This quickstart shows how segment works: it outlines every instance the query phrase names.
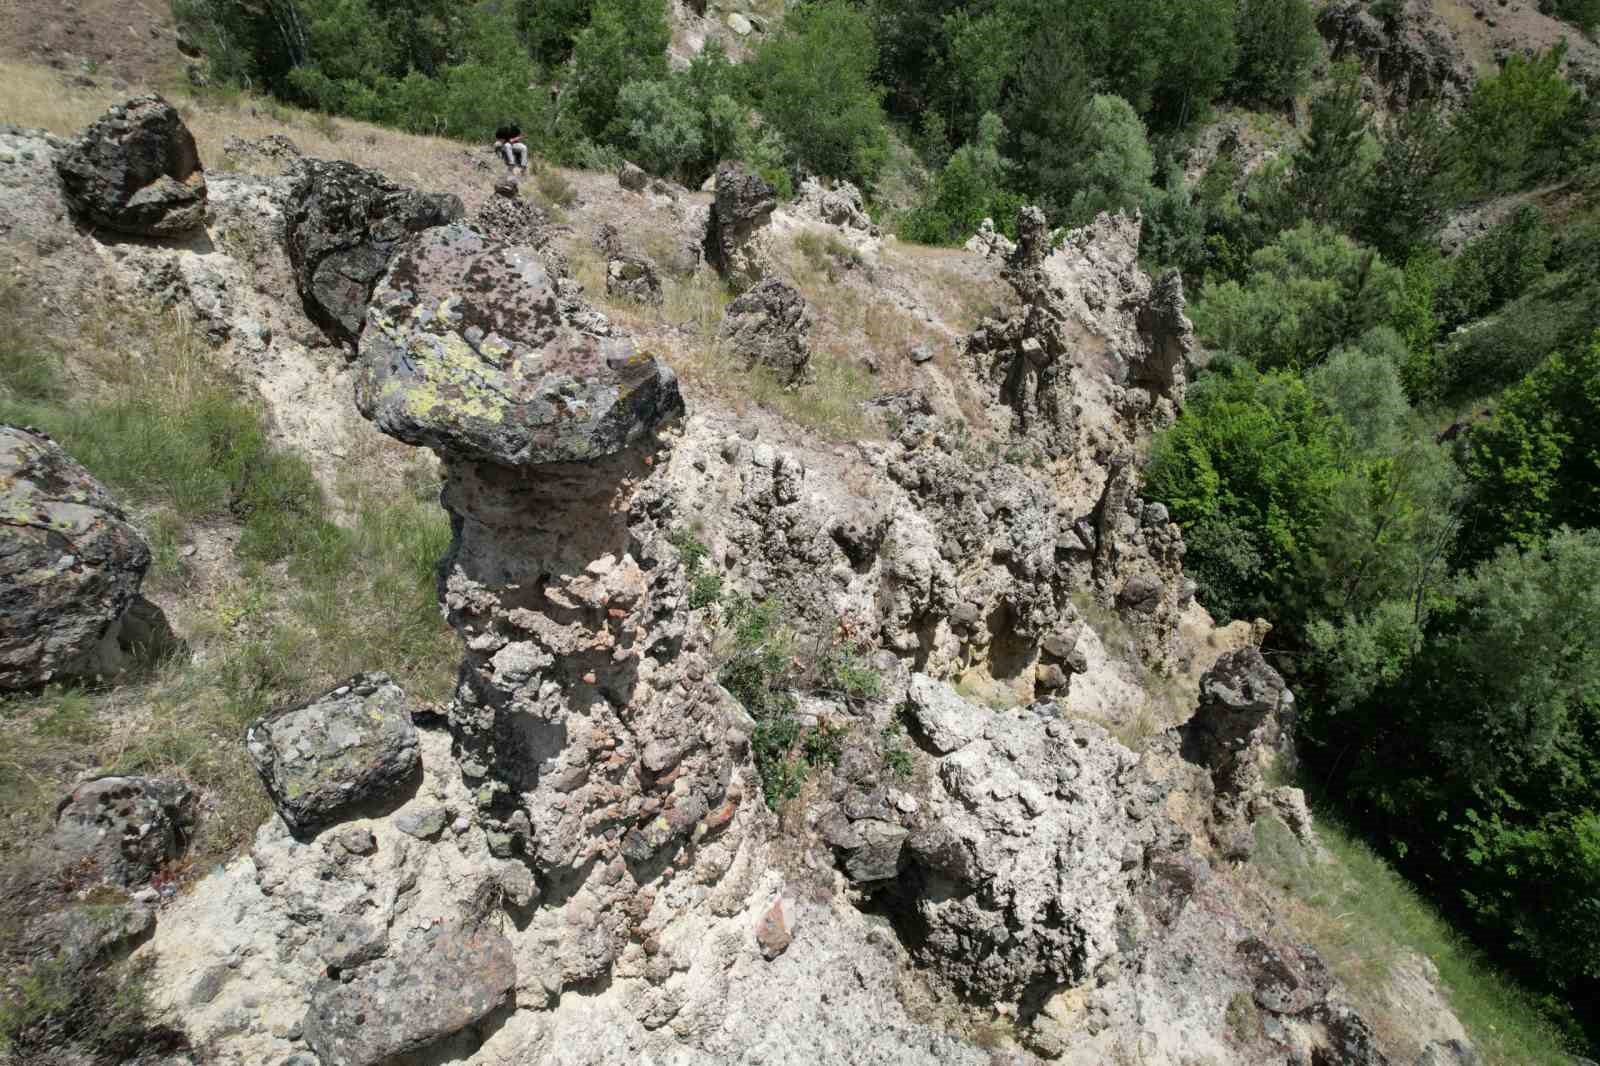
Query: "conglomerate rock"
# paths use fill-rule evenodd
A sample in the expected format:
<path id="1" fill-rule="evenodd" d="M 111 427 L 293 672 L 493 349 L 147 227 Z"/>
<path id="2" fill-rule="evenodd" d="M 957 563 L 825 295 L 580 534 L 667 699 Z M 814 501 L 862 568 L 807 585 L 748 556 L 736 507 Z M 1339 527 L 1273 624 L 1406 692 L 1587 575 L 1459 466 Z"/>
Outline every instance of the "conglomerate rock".
<path id="1" fill-rule="evenodd" d="M 151 559 L 149 548 L 105 489 L 55 442 L 36 432 L 0 424 L 0 690 L 33 688 L 60 678 L 115 673 L 138 641 L 164 644 L 171 639 L 163 617 L 139 595 Z"/>
<path id="2" fill-rule="evenodd" d="M 443 194 L 426 194 L 397 185 L 379 173 L 344 162 L 306 158 L 295 167 L 289 200 L 295 207 L 286 222 L 287 247 L 306 312 L 337 342 L 354 342 L 362 330 L 368 297 L 400 244 L 412 234 L 460 219 L 465 210 L 458 196 Z"/>
<path id="3" fill-rule="evenodd" d="M 56 158 L 56 166 L 71 213 L 88 224 L 135 236 L 176 237 L 202 228 L 206 221 L 207 182 L 193 137 L 176 110 L 160 96 L 151 94 L 113 107 Z"/>

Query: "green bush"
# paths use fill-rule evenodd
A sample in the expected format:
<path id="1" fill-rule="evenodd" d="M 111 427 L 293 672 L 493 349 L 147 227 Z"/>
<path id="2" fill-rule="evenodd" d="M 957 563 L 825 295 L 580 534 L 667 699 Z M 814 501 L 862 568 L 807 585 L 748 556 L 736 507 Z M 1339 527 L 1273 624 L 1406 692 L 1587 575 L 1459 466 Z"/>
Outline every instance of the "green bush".
<path id="1" fill-rule="evenodd" d="M 1022 197 L 1008 188 L 1012 164 L 1000 154 L 999 147 L 1004 131 L 999 117 L 991 112 L 983 117 L 977 139 L 963 146 L 955 152 L 927 190 L 921 203 L 900 222 L 900 235 L 905 239 L 932 244 L 961 244 L 973 234 L 985 218 L 993 219 L 1000 230 L 1013 230 L 1018 209 L 1022 206 Z"/>
<path id="2" fill-rule="evenodd" d="M 1544 276 L 1552 248 L 1552 236 L 1537 208 L 1524 204 L 1488 234 L 1472 242 L 1452 261 L 1446 278 L 1435 297 L 1435 310 L 1440 329 L 1447 332 L 1480 318 L 1515 299 Z"/>
<path id="3" fill-rule="evenodd" d="M 1572 133 L 1584 126 L 1580 119 L 1581 93 L 1560 74 L 1566 50 L 1564 42 L 1531 59 L 1513 51 L 1498 74 L 1477 81 L 1458 122 L 1464 180 L 1482 193 L 1491 194 L 1519 189 L 1557 170 Z"/>
<path id="4" fill-rule="evenodd" d="M 1593 35 L 1600 24 L 1600 0 L 1539 0 L 1539 8 L 1542 12 L 1572 23 L 1586 34 Z"/>

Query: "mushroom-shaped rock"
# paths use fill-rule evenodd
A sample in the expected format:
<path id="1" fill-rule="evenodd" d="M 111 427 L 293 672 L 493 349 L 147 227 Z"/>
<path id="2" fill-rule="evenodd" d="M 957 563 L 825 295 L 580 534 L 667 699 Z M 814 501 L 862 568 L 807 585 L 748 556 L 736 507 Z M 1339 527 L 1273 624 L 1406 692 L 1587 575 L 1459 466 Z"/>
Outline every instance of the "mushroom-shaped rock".
<path id="1" fill-rule="evenodd" d="M 785 382 L 798 380 L 805 376 L 811 356 L 809 337 L 813 317 L 807 302 L 797 289 L 777 277 L 768 277 L 729 304 L 720 331 L 721 339 L 749 364 L 763 366 L 773 371 Z"/>
<path id="2" fill-rule="evenodd" d="M 61 448 L 45 436 L 12 426 L 0 426 L 0 690 L 32 688 L 63 676 L 108 673 L 121 666 L 125 618 L 143 601 L 138 592 L 151 560 L 148 547 L 104 488 Z M 165 622 L 152 606 L 153 618 L 164 632 Z"/>
<path id="3" fill-rule="evenodd" d="M 304 159 L 295 170 L 289 201 L 297 205 L 286 226 L 287 246 L 298 287 L 308 313 L 335 341 L 354 342 L 361 331 L 368 298 L 398 247 L 409 235 L 460 219 L 464 213 L 463 203 L 455 195 L 427 194 L 395 184 L 380 174 L 345 162 Z"/>
<path id="4" fill-rule="evenodd" d="M 324 1066 L 377 1066 L 399 1055 L 423 1048 L 484 1018 L 501 1005 L 516 982 L 516 966 L 510 942 L 494 922 L 450 923 L 435 927 L 388 956 L 362 965 L 351 974 L 328 974 L 316 984 L 304 1025 L 304 1037 Z"/>
<path id="5" fill-rule="evenodd" d="M 362 341 L 357 401 L 362 413 L 393 437 L 455 457 L 513 467 L 597 459 L 628 448 L 684 409 L 674 373 L 651 355 L 638 353 L 626 338 L 598 338 L 578 331 L 562 321 L 554 281 L 532 248 L 497 243 L 468 226 L 456 224 L 429 231 L 412 242 L 397 257 L 373 296 Z"/>
<path id="6" fill-rule="evenodd" d="M 246 733 L 246 747 L 280 815 L 294 833 L 308 833 L 338 820 L 353 807 L 385 796 L 411 777 L 419 765 L 418 742 L 407 694 L 384 673 L 361 674 L 310 703 L 269 714 L 251 725 Z"/>
<path id="7" fill-rule="evenodd" d="M 52 841 L 60 866 L 71 867 L 77 876 L 85 875 L 126 887 L 146 882 L 165 863 L 177 857 L 193 817 L 193 794 L 186 784 L 176 780 L 116 776 L 96 778 L 79 785 L 58 804 Z"/>
<path id="8" fill-rule="evenodd" d="M 137 236 L 174 237 L 204 226 L 208 189 L 195 141 L 176 110 L 157 94 L 135 98 L 112 108 L 55 159 L 71 214 L 86 224 Z"/>

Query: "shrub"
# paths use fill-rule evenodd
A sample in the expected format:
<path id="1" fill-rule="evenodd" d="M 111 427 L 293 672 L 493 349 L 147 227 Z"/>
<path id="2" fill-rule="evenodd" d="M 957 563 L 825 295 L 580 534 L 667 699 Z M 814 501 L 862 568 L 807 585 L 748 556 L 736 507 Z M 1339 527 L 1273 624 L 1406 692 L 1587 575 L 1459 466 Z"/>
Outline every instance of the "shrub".
<path id="1" fill-rule="evenodd" d="M 986 218 L 992 218 L 1001 229 L 1014 229 L 1016 215 L 1023 197 L 1007 188 L 1013 165 L 1000 154 L 999 146 L 1005 130 L 998 116 L 990 113 L 983 116 L 977 138 L 955 152 L 927 190 L 921 203 L 902 220 L 899 233 L 906 239 L 931 244 L 958 244 L 964 242 Z"/>
<path id="2" fill-rule="evenodd" d="M 1478 81 L 1459 120 L 1459 142 L 1463 151 L 1462 167 L 1467 183 L 1486 194 L 1515 190 L 1553 171 L 1559 163 L 1571 131 L 1580 127 L 1581 94 L 1560 74 L 1566 51 L 1564 42 L 1531 59 L 1513 51 L 1498 74 Z"/>
<path id="3" fill-rule="evenodd" d="M 1311 6 L 1306 0 L 1240 0 L 1235 31 L 1239 52 L 1229 87 L 1230 94 L 1241 101 L 1282 104 L 1293 99 L 1303 88 L 1309 67 L 1319 53 L 1320 43 Z"/>

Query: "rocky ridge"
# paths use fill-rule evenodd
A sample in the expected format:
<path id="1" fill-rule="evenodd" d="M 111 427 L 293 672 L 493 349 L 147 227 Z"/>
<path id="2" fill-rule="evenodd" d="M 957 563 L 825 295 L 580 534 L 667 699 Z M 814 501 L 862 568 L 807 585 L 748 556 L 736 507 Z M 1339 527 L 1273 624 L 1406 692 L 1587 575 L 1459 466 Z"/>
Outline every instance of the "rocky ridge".
<path id="1" fill-rule="evenodd" d="M 1304 806 L 1263 786 L 1286 701 L 1265 664 L 1192 638 L 1210 625 L 1183 580 L 1178 530 L 1138 494 L 1137 442 L 1180 404 L 1191 339 L 1180 290 L 1137 269 L 1137 220 L 1103 217 L 1052 252 L 1031 214 L 1007 271 L 1021 306 L 980 326 L 951 373 L 1014 458 L 973 445 L 974 430 L 915 393 L 895 399 L 888 438 L 834 449 L 723 410 L 685 409 L 682 388 L 652 348 L 584 303 L 536 220 L 433 226 L 395 241 L 372 279 L 354 371 L 335 380 L 383 432 L 438 454 L 455 534 L 439 591 L 464 650 L 456 694 L 441 718 L 419 715 L 371 803 L 318 803 L 315 836 L 273 817 L 249 850 L 164 909 L 140 952 L 191 1036 L 216 1063 L 675 1062 L 1100 1063 L 1136 1053 L 1148 1062 L 1391 1062 L 1314 953 L 1292 941 L 1233 878 L 1224 857 L 1248 848 L 1251 819 L 1294 820 Z M 691 601 L 687 533 L 731 595 L 786 604 L 807 642 L 856 645 L 878 680 L 870 694 L 819 686 L 795 693 L 797 723 L 838 737 L 838 751 L 780 817 L 766 806 L 752 748 L 760 723 L 724 685 L 730 606 Z M 233 255 L 141 248 L 115 261 L 213 322 L 219 345 L 286 359 L 289 331 L 314 332 L 288 294 L 294 179 L 228 179 L 212 188 L 218 230 L 249 227 L 276 299 L 249 285 Z M 1146 699 L 1131 661 L 1198 681 L 1137 751 L 1085 718 L 1113 721 Z M 338 731 L 311 729 L 292 743 L 313 765 Z M 1133 660 L 1112 646 L 1108 617 L 1130 627 Z M 280 783 L 279 811 L 298 809 Z"/>

